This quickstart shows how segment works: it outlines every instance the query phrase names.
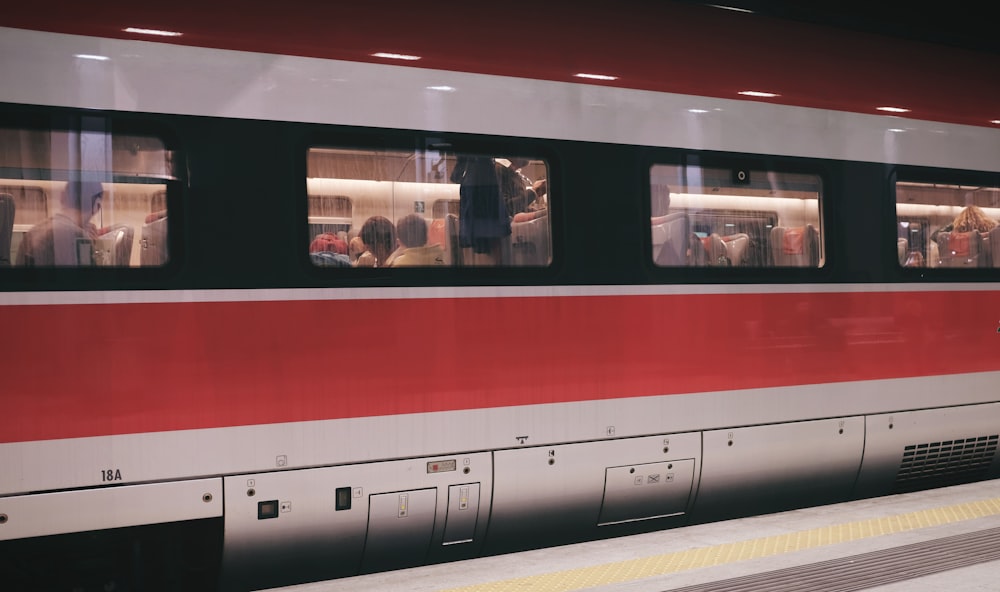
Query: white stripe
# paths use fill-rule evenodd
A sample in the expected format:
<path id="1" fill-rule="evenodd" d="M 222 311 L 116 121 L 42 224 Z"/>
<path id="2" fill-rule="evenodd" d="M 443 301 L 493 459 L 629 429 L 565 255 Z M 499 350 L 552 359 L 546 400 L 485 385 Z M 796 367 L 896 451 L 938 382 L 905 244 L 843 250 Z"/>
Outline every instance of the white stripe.
<path id="1" fill-rule="evenodd" d="M 621 296 L 664 296 L 734 294 L 835 294 L 997 291 L 1000 287 L 997 283 L 903 283 L 897 284 L 748 284 L 577 286 L 500 286 L 352 288 L 315 288 L 208 290 L 128 290 L 56 292 L 22 292 L 0 293 L 0 306 L 52 305 L 133 304 L 310 301 L 325 300 L 386 300 L 508 298 L 553 298 Z"/>
<path id="2" fill-rule="evenodd" d="M 606 87 L 395 66 L 200 48 L 158 43 L 97 38 L 0 28 L 0 55 L 19 57 L 0 61 L 0 102 L 241 118 L 491 134 L 879 162 L 991 171 L 1000 171 L 1000 130 L 882 116 Z M 82 64 L 74 54 L 108 55 L 111 61 Z M 452 87 L 455 92 L 441 93 L 428 87 Z"/>

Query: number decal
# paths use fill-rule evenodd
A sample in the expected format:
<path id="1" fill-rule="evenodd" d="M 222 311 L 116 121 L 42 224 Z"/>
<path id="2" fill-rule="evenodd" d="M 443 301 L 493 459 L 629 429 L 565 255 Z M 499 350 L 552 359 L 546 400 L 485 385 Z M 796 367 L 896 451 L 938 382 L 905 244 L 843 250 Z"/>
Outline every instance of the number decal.
<path id="1" fill-rule="evenodd" d="M 122 479 L 122 475 L 120 469 L 108 469 L 104 470 L 101 470 L 102 482 L 121 481 Z"/>

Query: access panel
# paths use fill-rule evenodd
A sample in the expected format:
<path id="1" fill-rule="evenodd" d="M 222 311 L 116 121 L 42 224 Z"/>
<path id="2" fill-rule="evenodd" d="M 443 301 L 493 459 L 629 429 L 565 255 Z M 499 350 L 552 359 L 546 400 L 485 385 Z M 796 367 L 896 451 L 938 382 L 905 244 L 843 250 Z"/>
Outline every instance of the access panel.
<path id="1" fill-rule="evenodd" d="M 483 542 L 493 479 L 490 453 L 474 453 L 373 463 L 230 476 L 225 478 L 225 538 L 223 554 L 223 588 L 227 590 L 259 589 L 346 576 L 428 562 L 463 559 L 476 555 Z M 451 493 L 456 486 L 470 488 L 465 511 L 469 518 L 456 518 L 461 539 L 446 530 L 451 512 Z"/>
<path id="2" fill-rule="evenodd" d="M 599 521 L 599 525 L 604 525 L 671 516 L 683 513 L 687 506 L 693 482 L 694 459 L 642 464 L 608 468 L 606 472 L 605 492 Z"/>
<path id="3" fill-rule="evenodd" d="M 864 418 L 860 417 L 839 418 L 714 430 L 704 432 L 704 455 L 699 488 L 691 517 L 697 520 L 713 520 L 844 501 L 851 497 L 862 456 L 865 438 Z"/>
<path id="4" fill-rule="evenodd" d="M 674 526 L 683 519 L 698 470 L 701 444 L 700 433 L 684 433 L 497 451 L 494 455 L 494 491 L 487 543 L 487 552 L 499 552 L 557 544 L 612 534 L 624 534 L 658 519 L 657 527 Z M 642 484 L 636 483 L 641 474 Z"/>

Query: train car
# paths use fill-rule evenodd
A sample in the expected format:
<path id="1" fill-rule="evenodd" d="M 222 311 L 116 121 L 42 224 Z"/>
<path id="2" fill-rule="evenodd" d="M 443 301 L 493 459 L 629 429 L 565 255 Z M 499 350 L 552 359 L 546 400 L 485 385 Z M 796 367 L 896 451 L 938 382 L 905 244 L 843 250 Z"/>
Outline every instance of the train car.
<path id="1" fill-rule="evenodd" d="M 161 5 L 114 1 L 96 8 L 61 1 L 6 9 L 0 16 L 0 528 L 0 569 L 6 590 L 248 590 L 327 579 L 997 477 L 1000 430 L 1000 229 L 1000 56 L 684 3 L 625 1 L 597 9 L 560 1 L 520 7 L 467 3 L 192 3 Z"/>

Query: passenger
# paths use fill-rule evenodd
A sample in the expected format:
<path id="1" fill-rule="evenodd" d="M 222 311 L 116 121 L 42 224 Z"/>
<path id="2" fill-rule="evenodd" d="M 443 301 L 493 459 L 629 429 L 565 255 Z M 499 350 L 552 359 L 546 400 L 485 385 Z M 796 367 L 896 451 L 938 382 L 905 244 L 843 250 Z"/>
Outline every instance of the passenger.
<path id="1" fill-rule="evenodd" d="M 100 183 L 95 181 L 69 181 L 60 198 L 59 209 L 49 219 L 39 223 L 29 229 L 23 238 L 18 253 L 16 265 L 23 266 L 76 266 L 93 264 L 93 241 L 98 235 L 97 227 L 90 220 L 100 212 L 104 189 Z"/>
<path id="2" fill-rule="evenodd" d="M 509 216 L 513 216 L 521 212 L 527 211 L 529 205 L 537 199 L 537 195 L 527 178 L 519 171 L 531 161 L 525 158 L 510 158 L 510 166 L 505 166 L 497 161 L 496 165 L 497 175 L 500 192 Z"/>
<path id="3" fill-rule="evenodd" d="M 357 261 L 361 254 L 365 252 L 365 246 L 360 236 L 355 236 L 349 240 L 348 253 L 352 266 Z"/>
<path id="4" fill-rule="evenodd" d="M 451 182 L 460 185 L 459 218 L 459 247 L 472 249 L 473 255 L 470 259 L 474 259 L 483 264 L 496 264 L 499 260 L 500 241 L 511 234 L 510 217 L 503 199 L 497 177 L 497 163 L 490 157 L 458 155 L 450 178 Z"/>
<path id="5" fill-rule="evenodd" d="M 347 254 L 347 244 L 336 235 L 329 233 L 321 233 L 314 238 L 309 248 L 310 257 L 314 265 L 322 267 L 349 267 L 351 262 Z"/>
<path id="6" fill-rule="evenodd" d="M 365 249 L 353 265 L 357 267 L 385 267 L 389 257 L 392 253 L 396 242 L 395 229 L 391 221 L 382 216 L 371 216 L 362 226 L 359 236 L 364 245 Z"/>
<path id="7" fill-rule="evenodd" d="M 316 236 L 311 243 L 309 249 L 309 253 L 322 252 L 330 252 L 347 255 L 348 251 L 348 246 L 340 237 L 332 233 L 321 233 Z"/>
<path id="8" fill-rule="evenodd" d="M 963 209 L 955 219 L 952 224 L 952 232 L 968 232 L 975 230 L 982 234 L 986 234 L 996 227 L 998 223 L 994 220 L 990 218 L 977 206 L 972 205 Z"/>
<path id="9" fill-rule="evenodd" d="M 533 182 L 531 189 L 535 196 L 534 200 L 527 206 L 527 211 L 535 212 L 545 210 L 547 209 L 547 179 L 541 179 Z"/>
<path id="10" fill-rule="evenodd" d="M 992 219 L 983 212 L 981 208 L 975 205 L 971 205 L 964 208 L 951 223 L 935 231 L 931 234 L 931 239 L 935 241 L 940 233 L 947 232 L 968 232 L 975 230 L 982 234 L 987 234 L 998 225 L 998 222 Z"/>
<path id="11" fill-rule="evenodd" d="M 444 250 L 441 244 L 427 245 L 427 224 L 423 217 L 417 214 L 409 214 L 398 221 L 396 228 L 399 247 L 389 258 L 386 265 L 395 267 L 404 266 L 429 266 L 444 265 Z"/>

